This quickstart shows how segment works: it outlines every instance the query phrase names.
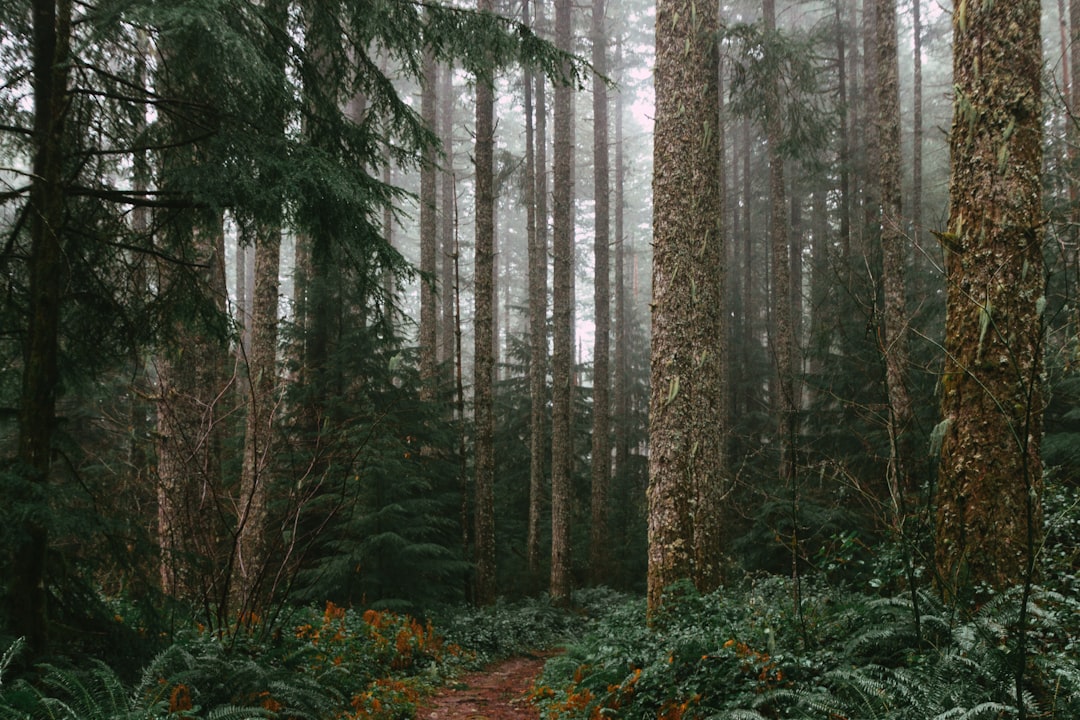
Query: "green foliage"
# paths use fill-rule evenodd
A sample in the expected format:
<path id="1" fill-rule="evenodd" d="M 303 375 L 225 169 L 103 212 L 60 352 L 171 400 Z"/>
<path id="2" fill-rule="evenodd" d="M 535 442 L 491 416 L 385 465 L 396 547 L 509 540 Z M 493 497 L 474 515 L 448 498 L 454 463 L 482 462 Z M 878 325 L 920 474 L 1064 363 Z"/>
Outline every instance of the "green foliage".
<path id="1" fill-rule="evenodd" d="M 727 50 L 726 59 L 732 67 L 731 94 L 731 112 L 762 122 L 772 114 L 779 113 L 783 124 L 783 136 L 780 150 L 785 157 L 798 159 L 809 165 L 813 164 L 817 155 L 826 145 L 832 122 L 820 85 L 823 74 L 824 55 L 820 48 L 827 40 L 821 32 L 765 31 L 761 26 L 741 23 L 724 28 L 723 35 Z"/>
<path id="2" fill-rule="evenodd" d="M 1074 598 L 1036 589 L 1028 604 L 1029 625 L 1023 633 L 1017 623 L 1022 587 L 1001 595 L 966 619 L 928 595 L 920 595 L 917 610 L 908 598 L 881 598 L 820 588 L 805 594 L 798 613 L 793 604 L 793 586 L 784 580 L 765 581 L 700 597 L 688 586 L 646 627 L 643 603 L 629 602 L 598 623 L 563 655 L 548 662 L 536 696 L 552 717 L 581 718 L 612 714 L 622 717 L 702 718 L 806 718 L 837 717 L 902 719 L 1016 716 L 1018 676 L 1027 717 L 1072 718 L 1080 711 L 1080 672 L 1075 651 L 1080 631 L 1080 606 Z"/>
<path id="3" fill-rule="evenodd" d="M 87 719 L 180 717 L 225 720 L 268 717 L 381 719 L 414 715 L 420 698 L 466 661 L 466 654 L 436 633 L 430 624 L 424 625 L 410 617 L 387 612 L 347 610 L 328 603 L 323 611 L 312 608 L 297 609 L 291 630 L 272 636 L 246 631 L 228 635 L 206 632 L 184 632 L 144 668 L 138 681 L 130 686 L 105 664 L 97 661 L 85 669 L 45 665 L 37 680 L 19 679 L 9 683 L 4 671 L 19 647 L 17 642 L 0 660 L 0 718 L 83 718 Z"/>
<path id="4" fill-rule="evenodd" d="M 583 630 L 589 617 L 603 616 L 624 597 L 610 590 L 593 589 L 574 592 L 571 601 L 578 610 L 574 612 L 554 606 L 546 596 L 510 601 L 500 598 L 495 605 L 487 607 L 453 607 L 439 613 L 438 625 L 448 640 L 469 650 L 480 665 L 513 655 L 547 649 L 568 641 Z"/>

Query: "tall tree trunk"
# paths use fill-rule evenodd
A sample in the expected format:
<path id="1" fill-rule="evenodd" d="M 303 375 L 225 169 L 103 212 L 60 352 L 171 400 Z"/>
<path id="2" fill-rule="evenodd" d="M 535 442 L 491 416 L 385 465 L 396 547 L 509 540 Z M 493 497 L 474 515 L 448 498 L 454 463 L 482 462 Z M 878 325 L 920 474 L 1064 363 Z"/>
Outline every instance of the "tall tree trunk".
<path id="1" fill-rule="evenodd" d="M 912 20 L 913 24 L 913 110 L 912 141 L 913 145 L 912 166 L 912 186 L 910 215 L 912 230 L 912 243 L 916 249 L 920 248 L 923 221 L 922 210 L 923 182 L 923 92 L 922 67 L 922 30 L 921 0 L 913 0 Z"/>
<path id="2" fill-rule="evenodd" d="M 942 439 L 937 501 L 936 567 L 943 592 L 951 598 L 983 586 L 998 590 L 1031 577 L 1040 540 L 1042 398 L 1044 275 L 1042 248 L 1044 221 L 1041 192 L 1042 124 L 1040 9 L 1038 0 L 1019 0 L 1009 3 L 969 4 L 965 15 L 953 15 L 953 67 L 956 96 L 950 139 L 951 164 L 950 211 L 947 232 L 939 236 L 946 248 L 947 310 L 944 346 L 947 355 L 941 384 L 942 421 L 934 435 Z"/>
<path id="3" fill-rule="evenodd" d="M 546 142 L 546 119 L 541 116 L 545 111 L 543 76 L 531 70 L 525 70 L 526 156 L 525 200 L 527 209 L 529 281 L 529 332 L 530 354 L 529 374 L 530 392 L 530 469 L 529 502 L 526 553 L 529 573 L 532 579 L 538 580 L 540 565 L 540 525 L 545 483 L 545 450 L 546 444 L 545 421 L 547 402 L 547 323 L 547 272 L 546 203 L 541 201 L 541 195 L 546 192 L 544 165 L 537 157 L 544 158 L 547 154 L 541 146 Z M 524 0 L 522 6 L 523 22 L 531 23 L 529 0 Z M 534 82 L 537 96 L 535 134 L 533 119 L 533 94 Z M 537 0 L 537 14 L 543 1 Z M 542 204 L 546 210 L 543 215 L 540 210 Z"/>
<path id="4" fill-rule="evenodd" d="M 493 332 L 494 200 L 493 175 L 494 107 L 492 77 L 478 75 L 476 85 L 475 172 L 476 179 L 474 292 L 475 300 L 474 341 L 475 494 L 476 602 L 481 605 L 493 604 L 496 595 L 495 578 L 494 489 L 494 425 L 492 392 L 493 372 Z M 493 5 L 492 0 L 478 0 L 478 10 L 491 12 Z"/>
<path id="5" fill-rule="evenodd" d="M 190 247 L 183 255 L 199 266 L 195 286 L 203 293 L 204 317 L 174 324 L 169 343 L 160 353 L 157 366 L 158 386 L 158 526 L 163 590 L 181 599 L 194 600 L 207 607 L 212 622 L 225 622 L 229 605 L 230 561 L 219 557 L 219 546 L 226 531 L 220 521 L 226 512 L 221 463 L 222 423 L 229 410 L 220 406 L 228 380 L 225 376 L 226 351 L 221 334 L 207 326 L 207 313 L 223 317 L 226 309 L 223 233 L 220 218 L 185 215 L 167 229 L 174 247 Z M 167 275 L 163 282 L 175 281 Z"/>
<path id="6" fill-rule="evenodd" d="M 594 133 L 593 137 L 595 230 L 594 247 L 594 287 L 595 333 L 593 385 L 593 427 L 591 465 L 590 569 L 593 583 L 605 583 L 609 574 L 608 497 L 611 478 L 610 415 L 610 373 L 609 364 L 610 342 L 610 220 L 608 122 L 608 97 L 605 77 L 608 71 L 604 0 L 593 0 L 591 29 L 592 39 Z"/>
<path id="7" fill-rule="evenodd" d="M 247 415 L 246 419 L 240 491 L 239 544 L 240 593 L 243 609 L 253 611 L 257 610 L 262 599 L 260 586 L 266 572 L 269 546 L 268 529 L 268 497 L 271 480 L 270 466 L 273 455 L 273 437 L 281 396 L 277 370 L 279 279 L 281 227 L 270 223 L 261 233 L 255 255 L 255 278 L 251 348 L 248 361 Z"/>
<path id="8" fill-rule="evenodd" d="M 440 219 L 441 271 L 439 287 L 442 319 L 439 361 L 450 366 L 454 364 L 454 272 L 456 211 L 454 156 L 454 105 L 453 66 L 446 66 L 443 73 L 443 87 L 440 99 L 440 133 L 444 164 L 441 175 L 441 215 Z"/>
<path id="9" fill-rule="evenodd" d="M 753 147 L 749 117 L 743 120 L 743 166 L 742 179 L 743 213 L 742 232 L 744 264 L 743 269 L 743 334 L 739 345 L 741 352 L 741 373 L 743 402 L 748 413 L 753 411 L 757 398 L 757 392 L 754 387 L 752 371 L 753 363 L 753 349 L 757 341 L 758 318 L 759 313 L 756 301 L 752 226 L 752 187 L 751 164 Z"/>
<path id="10" fill-rule="evenodd" d="M 280 398 L 277 368 L 279 282 L 282 208 L 279 198 L 275 217 L 261 225 L 255 254 L 250 346 L 247 369 L 247 408 L 241 474 L 237 543 L 241 610 L 250 614 L 262 611 L 270 550 L 269 501 L 274 433 Z M 287 24 L 288 0 L 269 0 L 266 6 L 271 27 L 283 27 Z M 285 48 L 270 39 L 267 52 L 272 53 L 284 81 L 286 68 Z M 276 108 L 267 108 L 268 114 L 272 113 L 275 127 L 280 133 L 285 134 L 285 116 Z"/>
<path id="11" fill-rule="evenodd" d="M 837 0 L 836 14 L 838 92 L 838 104 L 840 108 L 838 133 L 839 137 L 839 206 L 838 210 L 841 256 L 845 270 L 844 280 L 850 288 L 850 278 L 845 274 L 851 263 L 851 204 L 850 185 L 851 153 L 849 127 L 849 119 L 852 113 L 849 102 L 848 84 L 847 80 L 849 75 L 846 60 L 846 41 L 848 29 L 845 17 L 846 0 Z"/>
<path id="12" fill-rule="evenodd" d="M 795 473 L 794 449 L 797 415 L 794 386 L 794 336 L 791 297 L 790 255 L 784 161 L 780 148 L 783 138 L 779 81 L 773 80 L 768 92 L 766 129 L 769 160 L 771 270 L 771 306 L 772 328 L 770 347 L 775 369 L 775 390 L 772 401 L 779 418 L 780 476 L 788 481 L 793 481 Z M 775 7 L 774 0 L 763 0 L 763 22 L 767 33 L 776 33 Z"/>
<path id="13" fill-rule="evenodd" d="M 437 304 L 436 289 L 438 230 L 436 199 L 437 195 L 436 181 L 437 165 L 436 148 L 429 144 L 424 150 L 420 181 L 420 271 L 421 275 L 420 294 L 420 320 L 419 337 L 421 393 L 424 399 L 434 398 L 436 380 L 438 329 L 437 324 L 439 308 Z M 424 51 L 421 99 L 421 114 L 423 122 L 432 133 L 437 132 L 437 67 L 433 50 L 429 48 Z"/>
<path id="14" fill-rule="evenodd" d="M 882 348 L 886 372 L 886 387 L 889 408 L 888 429 L 890 444 L 888 482 L 894 517 L 902 524 L 906 503 L 905 499 L 912 492 L 908 465 L 912 459 L 911 425 L 912 417 L 912 401 L 907 387 L 908 355 L 906 292 L 905 287 L 906 239 L 901 201 L 901 164 L 899 86 L 895 0 L 875 0 L 877 7 L 876 70 L 877 147 L 881 209 L 882 278 L 884 298 Z"/>
<path id="15" fill-rule="evenodd" d="M 624 111 L 624 98 L 621 89 L 616 96 L 615 122 L 614 215 L 614 301 L 614 367 L 613 390 L 614 422 L 614 466 L 613 473 L 617 486 L 625 487 L 624 478 L 628 471 L 629 449 L 628 429 L 629 423 L 629 375 L 628 352 L 629 337 L 625 287 L 626 261 L 624 218 L 624 198 L 625 174 L 623 125 Z M 622 40 L 620 36 L 616 43 L 615 72 L 621 75 L 623 68 Z"/>
<path id="16" fill-rule="evenodd" d="M 18 460 L 22 470 L 25 498 L 45 495 L 50 472 L 58 376 L 59 329 L 64 267 L 61 245 L 64 219 L 65 191 L 63 180 L 68 56 L 72 13 L 70 0 L 35 0 L 33 7 L 33 44 L 34 154 L 30 196 L 29 306 L 19 410 Z M 9 590 L 11 626 L 24 633 L 31 653 L 39 657 L 48 644 L 48 621 L 46 603 L 46 563 L 49 528 L 32 512 L 22 523 L 14 551 Z"/>
<path id="17" fill-rule="evenodd" d="M 551 520 L 552 524 L 551 574 L 549 591 L 554 603 L 568 603 L 571 588 L 570 525 L 571 514 L 572 426 L 572 401 L 574 346 L 574 177 L 573 168 L 574 142 L 574 89 L 559 83 L 554 89 L 553 228 L 553 339 L 552 478 Z M 555 0 L 555 41 L 558 47 L 568 52 L 572 50 L 572 4 L 570 0 Z"/>
<path id="18" fill-rule="evenodd" d="M 718 143 L 722 141 L 719 124 L 717 13 L 694 11 L 694 0 L 668 0 L 658 5 L 656 24 L 656 114 L 654 144 L 653 292 L 648 505 L 648 605 L 651 613 L 661 606 L 664 589 L 677 580 L 690 578 L 701 591 L 713 590 L 721 581 L 720 506 L 728 484 L 724 454 L 726 436 L 723 380 L 724 336 L 722 272 L 723 244 Z"/>

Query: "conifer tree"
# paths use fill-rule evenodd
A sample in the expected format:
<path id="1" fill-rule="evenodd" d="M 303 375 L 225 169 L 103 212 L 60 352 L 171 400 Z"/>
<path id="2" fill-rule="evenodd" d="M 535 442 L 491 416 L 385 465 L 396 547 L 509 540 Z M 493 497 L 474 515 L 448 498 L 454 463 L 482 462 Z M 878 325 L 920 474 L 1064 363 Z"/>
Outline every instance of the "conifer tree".
<path id="1" fill-rule="evenodd" d="M 716 588 L 721 580 L 721 500 L 727 488 L 724 447 L 726 437 L 723 382 L 724 342 L 721 277 L 723 250 L 719 155 L 718 18 L 716 11 L 696 10 L 693 0 L 665 0 L 658 5 L 656 27 L 656 110 L 654 150 L 653 294 L 648 506 L 648 607 L 653 613 L 661 606 L 664 590 L 677 580 L 691 579 L 702 592 Z"/>
<path id="2" fill-rule="evenodd" d="M 1043 314 L 1046 302 L 1043 253 L 1042 162 L 1042 125 L 1040 3 L 1036 0 L 1007 3 L 974 3 L 953 15 L 953 70 L 956 86 L 950 142 L 950 205 L 947 231 L 939 235 L 946 258 L 947 302 L 944 367 L 941 382 L 941 422 L 933 434 L 941 443 L 937 494 L 936 569 L 941 588 L 948 599 L 1004 588 L 1032 577 L 1041 535 Z"/>
<path id="3" fill-rule="evenodd" d="M 553 262 L 552 445 L 551 516 L 552 530 L 550 594 L 555 603 L 568 602 L 571 587 L 570 525 L 571 513 L 573 354 L 574 350 L 574 167 L 574 89 L 566 84 L 557 84 L 554 91 L 553 164 Z M 572 43 L 572 3 L 568 0 L 555 0 L 555 42 L 558 47 L 569 53 Z"/>
<path id="4" fill-rule="evenodd" d="M 495 598 L 494 469 L 494 414 L 492 393 L 494 377 L 494 349 L 492 340 L 494 312 L 494 218 L 495 208 L 493 168 L 494 128 L 494 96 L 493 79 L 489 73 L 477 76 L 476 91 L 475 163 L 476 195 L 475 205 L 476 231 L 474 274 L 475 312 L 474 323 L 474 341 L 475 493 L 476 602 L 481 605 L 493 604 Z M 493 0 L 477 0 L 480 12 L 492 12 Z"/>
<path id="5" fill-rule="evenodd" d="M 608 100 L 605 76 L 608 71 L 604 0 L 593 0 L 591 32 L 593 75 L 593 114 L 594 122 L 593 145 L 594 201 L 594 299 L 595 329 L 593 375 L 593 427 L 591 464 L 592 478 L 590 537 L 590 564 L 593 583 L 603 583 L 608 573 L 608 498 L 611 476 L 610 424 L 611 420 L 609 359 L 610 353 L 610 208 L 609 187 Z"/>

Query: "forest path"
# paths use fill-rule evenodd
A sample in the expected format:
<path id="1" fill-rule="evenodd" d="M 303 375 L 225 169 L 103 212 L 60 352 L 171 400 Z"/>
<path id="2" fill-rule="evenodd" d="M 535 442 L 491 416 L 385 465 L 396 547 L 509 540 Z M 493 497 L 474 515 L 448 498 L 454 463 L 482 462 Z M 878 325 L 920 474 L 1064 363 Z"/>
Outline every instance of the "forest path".
<path id="1" fill-rule="evenodd" d="M 539 712 L 529 701 L 528 696 L 534 681 L 540 673 L 550 653 L 513 657 L 493 664 L 482 670 L 465 676 L 443 688 L 425 702 L 418 714 L 419 720 L 538 720 Z"/>

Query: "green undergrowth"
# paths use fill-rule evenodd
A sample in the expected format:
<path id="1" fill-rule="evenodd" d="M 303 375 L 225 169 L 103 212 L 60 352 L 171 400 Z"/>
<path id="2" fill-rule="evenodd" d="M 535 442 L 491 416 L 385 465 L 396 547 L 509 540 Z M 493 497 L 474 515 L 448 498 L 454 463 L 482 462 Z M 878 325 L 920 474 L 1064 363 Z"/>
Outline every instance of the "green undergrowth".
<path id="1" fill-rule="evenodd" d="M 392 720 L 415 717 L 423 698 L 455 676 L 503 657 L 552 647 L 585 630 L 589 618 L 626 599 L 606 591 L 587 591 L 576 596 L 574 610 L 556 608 L 544 598 L 500 603 L 489 608 L 446 608 L 426 621 L 387 611 L 350 609 L 334 606 L 300 608 L 284 626 L 269 628 L 249 617 L 243 625 L 216 632 L 197 627 L 181 633 L 130 682 L 105 662 L 82 660 L 40 665 L 30 674 L 14 671 L 22 648 L 18 641 L 0 657 L 0 720 L 159 718 L 203 718 L 223 720 L 246 718 Z"/>
<path id="2" fill-rule="evenodd" d="M 627 602 L 628 596 L 606 588 L 577 590 L 572 596 L 570 606 L 565 608 L 554 605 L 546 596 L 509 602 L 501 600 L 489 607 L 453 607 L 436 618 L 436 624 L 449 641 L 469 649 L 479 666 L 508 657 L 561 646 L 580 636 L 595 622 L 600 621 Z"/>
<path id="3" fill-rule="evenodd" d="M 881 597 L 848 591 L 804 589 L 800 609 L 796 609 L 793 583 L 773 577 L 740 590 L 728 589 L 701 597 L 686 587 L 648 627 L 643 600 L 627 601 L 547 664 L 533 695 L 548 720 L 611 718 L 676 720 L 692 718 L 759 719 L 763 718 L 941 720 L 957 718 L 1080 718 L 1080 601 L 1038 588 L 1031 594 L 1022 644 L 1017 625 L 1022 589 L 1002 594 L 964 618 L 930 596 Z"/>

